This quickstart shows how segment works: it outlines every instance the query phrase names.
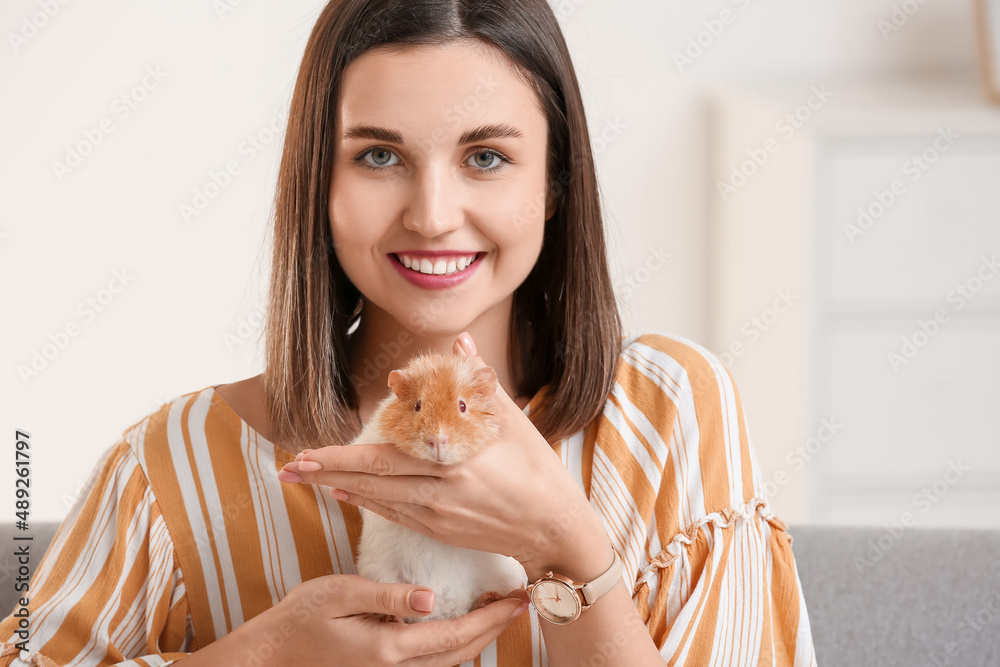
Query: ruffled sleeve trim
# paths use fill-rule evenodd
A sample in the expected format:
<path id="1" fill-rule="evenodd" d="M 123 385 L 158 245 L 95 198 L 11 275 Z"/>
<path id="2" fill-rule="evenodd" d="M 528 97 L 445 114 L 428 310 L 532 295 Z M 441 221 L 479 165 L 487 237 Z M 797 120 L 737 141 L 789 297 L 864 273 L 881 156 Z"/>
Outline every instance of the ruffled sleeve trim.
<path id="1" fill-rule="evenodd" d="M 19 665 L 34 667 L 59 667 L 56 663 L 50 659 L 36 652 L 23 651 L 13 644 L 3 643 L 0 646 L 0 662 L 5 665 Z"/>
<path id="2" fill-rule="evenodd" d="M 747 520 L 757 516 L 766 521 L 783 534 L 791 545 L 791 536 L 787 534 L 787 525 L 775 516 L 770 510 L 766 499 L 755 497 L 745 504 L 733 506 L 705 515 L 673 536 L 671 540 L 650 562 L 636 582 L 636 588 L 650 577 L 655 576 L 655 570 L 668 568 L 678 559 L 685 548 L 696 541 L 705 525 L 711 523 L 720 528 L 726 528 L 739 518 Z"/>
<path id="3" fill-rule="evenodd" d="M 190 611 L 184 578 L 165 519 L 135 453 L 124 440 L 106 450 L 45 552 L 36 571 L 31 575 L 32 609 L 30 641 L 18 634 L 19 620 L 12 615 L 0 621 L 0 667 L 57 667 L 85 649 L 90 651 L 88 664 L 128 667 L 161 667 L 190 654 L 184 650 L 190 642 Z M 138 632 L 144 632 L 142 644 L 150 654 L 124 659 L 117 638 L 133 639 Z M 107 574 L 83 585 L 66 574 L 88 569 L 106 568 Z M 96 617 L 103 607 L 114 608 L 114 622 L 96 625 Z M 161 642 L 173 652 L 158 652 Z"/>
<path id="4" fill-rule="evenodd" d="M 787 526 L 770 511 L 766 498 L 754 497 L 745 504 L 735 505 L 706 514 L 675 534 L 667 544 L 638 571 L 632 589 L 632 598 L 643 622 L 647 625 L 658 646 L 680 644 L 689 641 L 688 631 L 694 631 L 702 625 L 701 615 L 707 607 L 710 617 L 753 612 L 771 592 L 755 591 L 752 599 L 739 603 L 720 594 L 720 581 L 749 576 L 746 569 L 763 573 L 772 549 L 790 550 L 791 539 L 787 532 Z M 762 543 L 750 533 L 759 533 L 762 528 L 771 535 Z M 733 568 L 736 557 L 743 561 L 738 575 Z M 741 544 L 739 557 L 734 556 L 732 546 Z M 726 549 L 726 554 L 713 555 L 718 549 Z M 744 609 L 738 605 L 749 605 L 754 608 Z M 714 629 L 715 620 L 708 620 Z"/>
<path id="5" fill-rule="evenodd" d="M 4 642 L 0 644 L 0 665 L 14 667 L 60 667 L 56 662 L 38 652 L 21 650 L 14 644 Z M 144 656 L 129 659 L 123 662 L 116 663 L 109 667 L 168 667 L 178 661 L 192 654 L 184 652 L 174 652 L 170 653 Z"/>

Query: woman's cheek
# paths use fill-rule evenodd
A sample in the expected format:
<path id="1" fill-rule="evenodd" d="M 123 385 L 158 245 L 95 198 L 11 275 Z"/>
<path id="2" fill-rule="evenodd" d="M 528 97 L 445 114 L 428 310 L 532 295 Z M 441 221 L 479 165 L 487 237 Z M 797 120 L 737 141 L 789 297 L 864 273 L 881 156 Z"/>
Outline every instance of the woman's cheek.
<path id="1" fill-rule="evenodd" d="M 532 203 L 522 200 L 515 206 L 508 205 L 503 215 L 497 215 L 496 229 L 491 235 L 499 250 L 498 261 L 498 270 L 516 279 L 516 284 L 520 284 L 534 266 L 541 251 L 544 231 L 544 209 L 536 209 Z"/>
<path id="2" fill-rule="evenodd" d="M 345 247 L 374 243 L 379 237 L 385 221 L 389 218 L 389 210 L 393 204 L 392 194 L 377 186 L 368 179 L 353 179 L 349 175 L 333 187 L 329 207 L 331 226 L 335 241 L 339 241 Z"/>
<path id="3" fill-rule="evenodd" d="M 540 243 L 544 227 L 545 207 L 545 197 L 543 192 L 533 190 L 508 193 L 498 198 L 488 210 L 493 211 L 497 222 L 495 236 L 498 242 L 509 244 L 529 244 Z"/>

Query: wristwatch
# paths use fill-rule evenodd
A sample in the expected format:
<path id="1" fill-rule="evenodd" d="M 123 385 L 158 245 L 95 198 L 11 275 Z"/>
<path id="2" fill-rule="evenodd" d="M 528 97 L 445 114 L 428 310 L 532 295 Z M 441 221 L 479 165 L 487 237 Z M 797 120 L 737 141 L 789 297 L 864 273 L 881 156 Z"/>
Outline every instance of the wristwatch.
<path id="1" fill-rule="evenodd" d="M 551 623 L 563 625 L 574 621 L 588 608 L 613 588 L 621 576 L 621 562 L 616 550 L 612 549 L 614 556 L 612 565 L 602 574 L 589 583 L 577 583 L 565 576 L 548 571 L 545 575 L 529 585 L 527 589 L 531 602 L 540 617 Z"/>

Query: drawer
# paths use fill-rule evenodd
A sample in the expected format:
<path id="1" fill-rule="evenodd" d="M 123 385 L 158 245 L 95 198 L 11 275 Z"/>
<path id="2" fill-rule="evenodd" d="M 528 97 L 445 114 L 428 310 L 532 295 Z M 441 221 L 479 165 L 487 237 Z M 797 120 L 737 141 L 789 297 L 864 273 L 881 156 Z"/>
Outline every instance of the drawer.
<path id="1" fill-rule="evenodd" d="M 861 487 L 877 484 L 888 488 L 914 480 L 932 479 L 953 460 L 960 460 L 980 474 L 992 474 L 1000 482 L 1000 434 L 994 421 L 1000 397 L 1000 318 L 954 316 L 937 329 L 924 318 L 924 328 L 911 318 L 850 322 L 830 322 L 818 337 L 814 400 L 811 411 L 817 424 L 822 417 L 832 416 L 843 425 L 834 438 L 820 451 L 811 470 L 835 485 L 852 484 Z"/>
<path id="2" fill-rule="evenodd" d="M 830 300 L 832 309 L 871 311 L 934 307 L 951 296 L 956 300 L 962 287 L 974 298 L 965 299 L 970 310 L 1000 306 L 1000 269 L 990 258 L 1000 259 L 1000 138 L 961 137 L 923 171 L 913 157 L 933 148 L 932 136 L 909 140 L 893 138 L 831 141 L 817 167 L 815 253 L 819 261 L 819 287 Z"/>

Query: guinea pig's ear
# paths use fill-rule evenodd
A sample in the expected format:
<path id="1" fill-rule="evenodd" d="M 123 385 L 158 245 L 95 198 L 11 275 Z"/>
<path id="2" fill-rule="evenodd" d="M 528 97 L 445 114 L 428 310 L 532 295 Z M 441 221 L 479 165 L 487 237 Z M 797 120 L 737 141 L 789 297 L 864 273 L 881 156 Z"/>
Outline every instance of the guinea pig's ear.
<path id="1" fill-rule="evenodd" d="M 497 376 L 494 370 L 490 367 L 484 367 L 475 371 L 473 375 L 473 384 L 474 390 L 483 400 L 487 400 L 495 394 L 497 385 Z"/>
<path id="2" fill-rule="evenodd" d="M 388 385 L 398 398 L 402 398 L 411 391 L 412 384 L 412 380 L 404 371 L 398 370 L 392 370 L 388 376 Z"/>

